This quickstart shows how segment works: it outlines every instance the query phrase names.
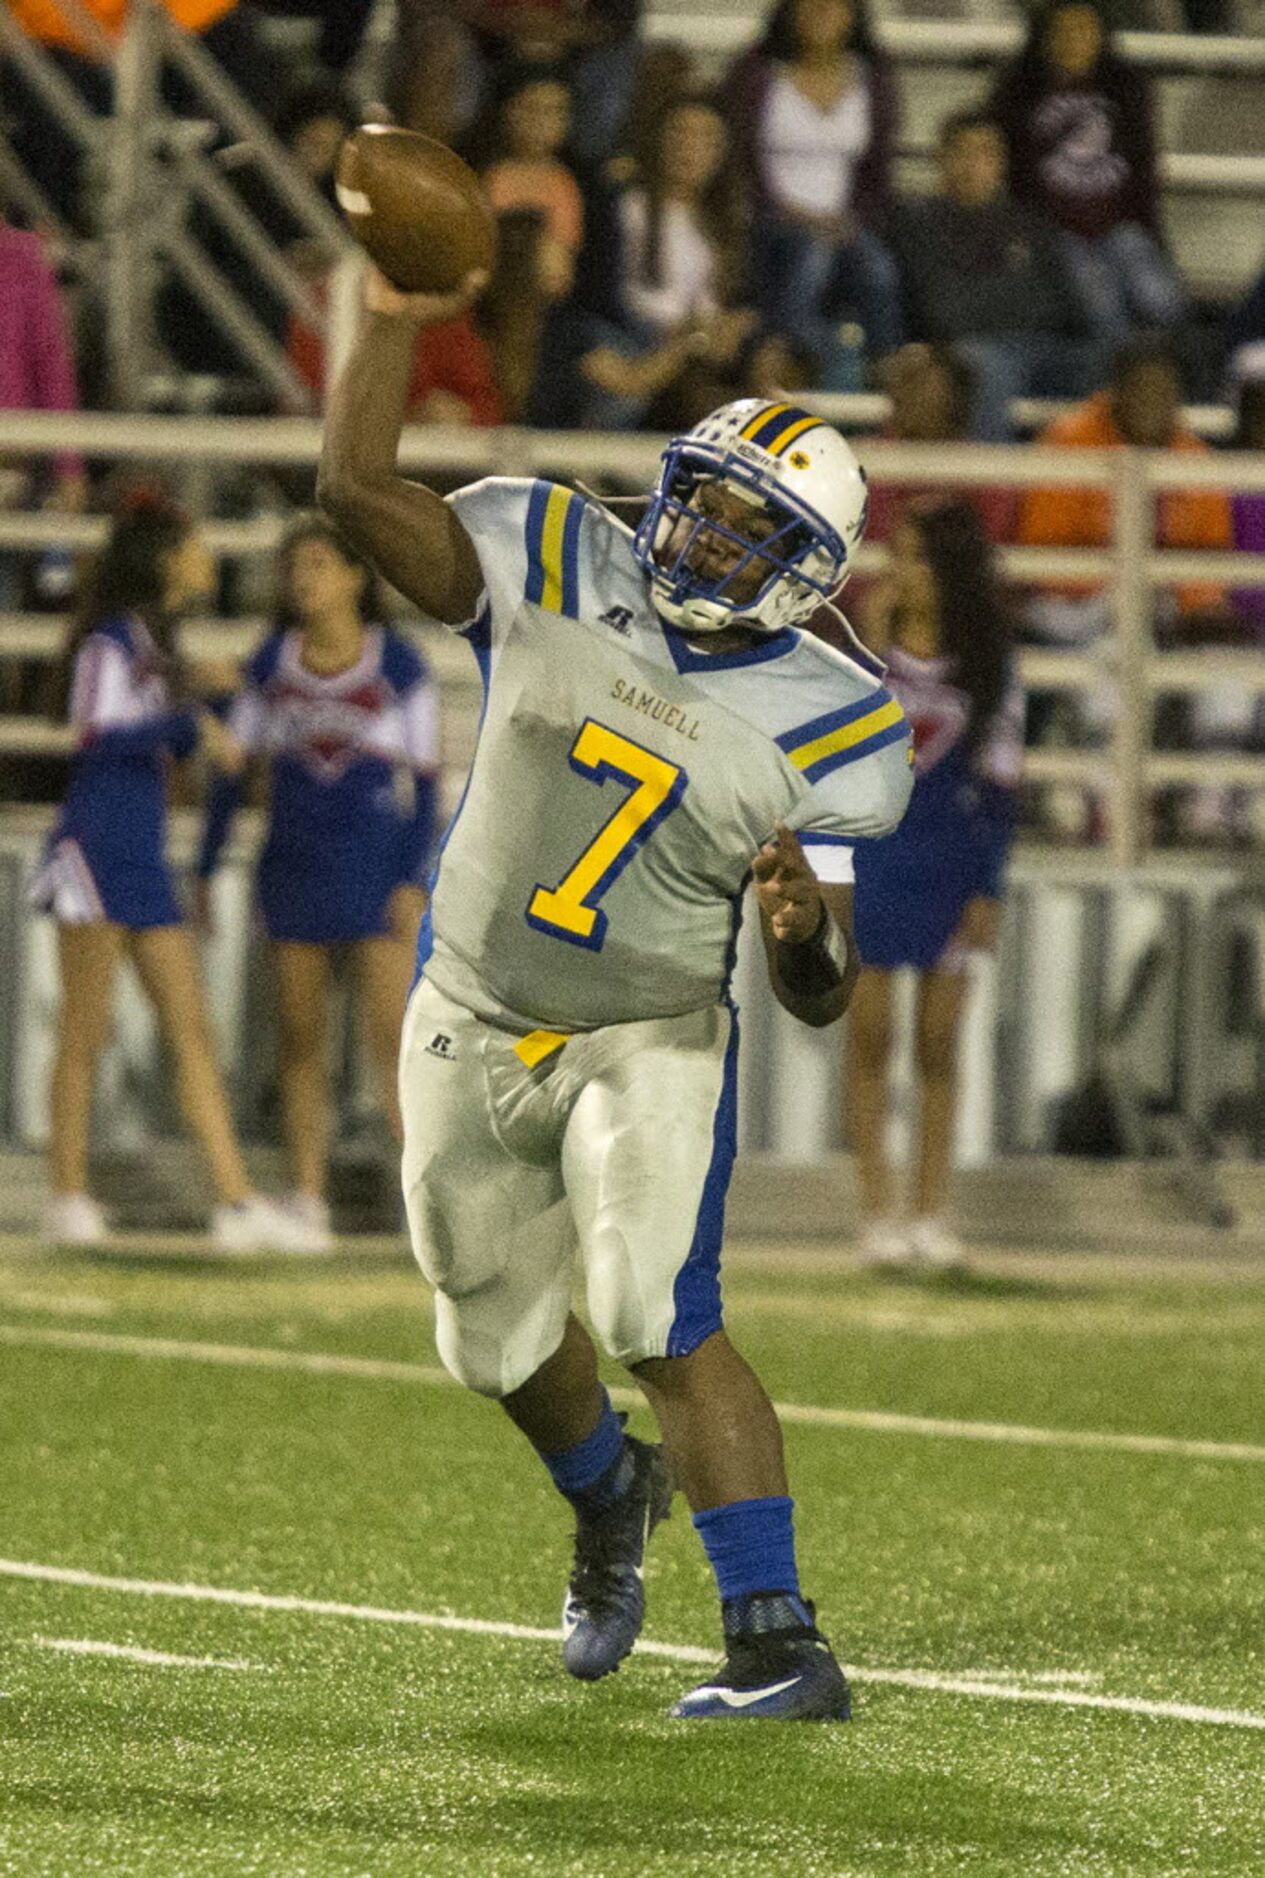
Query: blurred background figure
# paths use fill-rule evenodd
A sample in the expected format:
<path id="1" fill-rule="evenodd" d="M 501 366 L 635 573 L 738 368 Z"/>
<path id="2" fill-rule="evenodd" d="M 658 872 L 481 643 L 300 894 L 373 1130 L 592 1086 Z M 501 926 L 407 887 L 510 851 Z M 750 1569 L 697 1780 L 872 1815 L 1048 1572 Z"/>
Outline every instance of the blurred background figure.
<path id="1" fill-rule="evenodd" d="M 640 52 L 636 34 L 641 0 L 398 0 L 387 100 L 397 121 L 464 150 L 477 164 L 488 154 L 470 142 L 483 115 L 509 69 L 533 69 L 540 75 L 564 80 L 574 101 L 571 153 L 585 169 L 596 168 L 612 154 L 631 104 Z"/>
<path id="2" fill-rule="evenodd" d="M 1110 385 L 1051 424 L 1038 441 L 1051 448 L 1139 448 L 1207 456 L 1208 446 L 1184 427 L 1181 417 L 1182 382 L 1172 353 L 1163 341 L 1138 339 L 1117 355 Z M 1020 500 L 1016 539 L 1024 545 L 1095 548 L 1108 546 L 1113 534 L 1113 498 L 1107 489 L 1067 486 L 1027 488 Z M 1099 642 L 1113 627 L 1111 588 L 1095 582 L 1069 581 L 1044 585 L 1029 596 L 1022 610 L 1025 636 L 1039 645 L 1085 648 Z M 1225 551 L 1233 545 L 1230 500 L 1221 490 L 1168 490 L 1156 496 L 1155 546 L 1192 551 Z M 1224 587 L 1213 581 L 1196 581 L 1158 590 L 1154 623 L 1170 644 L 1193 643 L 1210 617 L 1223 621 L 1229 607 Z M 1102 741 L 1114 719 L 1116 693 L 1106 677 L 1092 694 L 1067 694 L 1060 705 L 1037 710 L 1037 730 L 1074 743 Z M 1082 807 L 1069 832 L 1082 838 L 1104 838 L 1103 804 L 1093 790 L 1076 793 Z"/>
<path id="3" fill-rule="evenodd" d="M 885 682 L 905 710 L 914 732 L 916 779 L 907 815 L 892 837 L 856 844 L 854 918 L 862 969 L 848 1016 L 845 1125 L 857 1166 L 864 1220 L 859 1253 L 864 1263 L 948 1268 L 962 1264 L 962 1249 L 945 1216 L 954 1125 L 957 1034 L 971 957 L 994 946 L 1022 760 L 1023 700 L 1012 657 L 1010 620 L 990 547 L 971 504 L 954 500 L 910 510 L 892 532 L 889 567 L 870 593 L 861 618 L 865 637 L 889 664 Z M 906 966 L 916 971 L 917 1142 L 908 1213 L 900 1203 L 887 1151 L 889 1061 L 892 1043 L 892 972 Z"/>
<path id="4" fill-rule="evenodd" d="M 543 237 L 553 244 L 564 281 L 568 288 L 584 234 L 584 203 L 577 180 L 561 157 L 571 128 L 571 104 L 568 89 L 560 79 L 538 76 L 529 71 L 507 85 L 500 107 L 496 140 L 501 154 L 482 173 L 487 196 L 498 215 L 515 211 L 537 211 L 543 219 Z"/>
<path id="5" fill-rule="evenodd" d="M 811 343 L 817 355 L 819 384 L 839 390 L 857 389 L 855 349 L 836 345 L 840 323 L 859 325 L 867 359 L 879 358 L 901 342 L 900 285 L 892 255 L 876 230 L 888 207 L 897 110 L 890 64 L 874 43 L 864 0 L 780 0 L 758 45 L 736 62 L 725 84 L 726 107 L 737 164 L 756 211 L 750 246 L 750 290 L 755 304 L 770 325 Z"/>
<path id="6" fill-rule="evenodd" d="M 270 761 L 269 821 L 258 870 L 258 903 L 277 967 L 282 1118 L 293 1189 L 286 1205 L 306 1251 L 331 1249 L 327 1181 L 332 1129 L 328 1047 L 336 949 L 350 947 L 365 1031 L 385 1111 L 399 1138 L 396 1062 L 431 854 L 440 752 L 437 698 L 420 655 L 386 624 L 377 581 L 331 524 L 314 515 L 294 524 L 280 553 L 281 601 L 277 626 L 245 668 L 245 686 L 228 713 L 229 762 L 213 787 L 198 865 L 202 912 L 240 793 L 241 763 L 251 753 Z"/>
<path id="7" fill-rule="evenodd" d="M 980 441 L 1002 442 L 1013 435 L 1007 407 L 1011 399 L 1027 396 L 1082 397 L 1095 381 L 1095 348 L 1088 343 L 1083 311 L 1053 230 L 1006 192 L 1006 149 L 999 128 L 984 113 L 959 112 L 942 126 L 939 147 L 939 189 L 933 196 L 904 203 L 893 214 L 892 241 L 904 279 L 909 329 L 918 338 L 952 345 L 969 366 L 975 379 L 969 433 Z"/>
<path id="8" fill-rule="evenodd" d="M 891 441 L 936 444 L 967 441 L 975 381 L 970 367 L 947 346 L 910 343 L 888 357 L 883 366 L 882 384 L 890 399 L 890 416 L 880 436 Z M 867 544 L 886 544 L 902 519 L 914 505 L 932 505 L 952 494 L 971 505 L 990 544 L 1009 542 L 1014 532 L 1016 491 L 1012 488 L 976 484 L 957 487 L 951 484 L 888 479 L 878 466 L 868 477 L 870 496 L 865 535 Z M 877 577 L 860 573 L 852 576 L 846 591 L 845 612 L 859 620 L 866 617 L 867 598 Z M 831 613 L 824 608 L 813 621 L 813 630 L 843 651 L 849 650 Z"/>
<path id="9" fill-rule="evenodd" d="M 740 301 L 744 220 L 731 169 L 727 126 L 714 104 L 703 96 L 676 99 L 647 124 L 627 181 L 599 203 L 574 302 L 555 323 L 549 340 L 554 360 L 541 368 L 541 397 L 532 406 L 531 422 L 560 425 L 578 423 L 618 429 L 639 426 L 685 428 L 733 394 L 759 315 Z"/>
<path id="10" fill-rule="evenodd" d="M 115 521 L 71 637 L 68 655 L 70 719 L 80 738 L 65 803 L 31 893 L 35 904 L 57 919 L 62 992 L 51 1094 L 48 1238 L 53 1243 L 95 1245 L 107 1237 L 106 1221 L 89 1192 L 89 1136 L 95 1071 L 110 1030 L 112 988 L 117 966 L 126 955 L 135 967 L 174 1061 L 177 1090 L 183 1113 L 203 1152 L 217 1194 L 211 1233 L 220 1251 L 301 1250 L 286 1215 L 253 1192 L 239 1150 L 219 1070 L 194 946 L 165 855 L 168 772 L 171 760 L 190 757 L 198 748 L 227 761 L 232 746 L 216 719 L 194 702 L 177 648 L 177 620 L 211 585 L 211 562 L 203 541 L 184 513 L 162 498 L 139 498 Z"/>
<path id="11" fill-rule="evenodd" d="M 13 227 L 0 212 L 0 410 L 69 411 L 78 409 L 77 379 L 67 316 L 55 275 L 38 234 Z M 0 461 L 0 510 L 46 505 L 71 513 L 83 508 L 86 494 L 85 464 L 78 452 L 65 452 L 52 459 L 50 480 L 42 484 L 30 474 L 29 463 Z M 22 559 L 0 547 L 0 612 L 20 610 L 23 598 Z"/>
<path id="12" fill-rule="evenodd" d="M 1187 296 L 1159 233 L 1157 176 L 1150 87 L 1144 71 L 1127 63 L 1112 49 L 1100 9 L 1090 0 L 1049 0 L 1033 14 L 1024 50 L 999 75 L 985 110 L 999 125 L 1008 147 L 1010 187 L 1014 196 L 1061 231 L 1064 252 L 1093 333 L 1103 347 L 1115 348 L 1139 328 L 1176 328 L 1188 313 Z"/>

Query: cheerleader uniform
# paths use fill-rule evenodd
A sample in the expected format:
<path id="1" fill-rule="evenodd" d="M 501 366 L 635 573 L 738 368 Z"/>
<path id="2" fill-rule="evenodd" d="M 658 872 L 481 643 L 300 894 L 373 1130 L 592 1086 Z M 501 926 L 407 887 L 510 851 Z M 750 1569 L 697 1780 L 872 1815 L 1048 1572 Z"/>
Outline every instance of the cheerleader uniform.
<path id="1" fill-rule="evenodd" d="M 109 922 L 134 931 L 181 924 L 183 915 L 165 853 L 167 777 L 171 757 L 190 756 L 198 742 L 198 723 L 192 709 L 173 709 L 164 660 L 142 620 L 130 616 L 101 622 L 85 639 L 75 658 L 69 716 L 79 738 L 66 799 L 30 895 L 32 903 L 66 923 Z"/>
<path id="2" fill-rule="evenodd" d="M 301 632 L 293 630 L 271 634 L 245 667 L 245 686 L 230 708 L 227 725 L 247 750 L 271 757 L 271 813 L 258 874 L 258 899 L 265 929 L 273 941 L 331 944 L 385 936 L 390 896 L 400 884 L 425 885 L 432 839 L 439 751 L 437 699 L 423 660 L 410 644 L 390 630 L 368 628 L 362 656 L 351 669 L 319 675 L 303 665 Z M 240 796 L 240 779 L 220 777 L 213 786 L 198 865 L 199 876 L 209 878 L 215 867 Z M 411 770 L 412 801 L 403 807 L 397 797 L 397 771 Z"/>
<path id="3" fill-rule="evenodd" d="M 998 898 L 1014 828 L 1016 795 L 1022 767 L 1024 705 L 1021 685 L 1013 678 L 995 717 L 971 756 L 962 744 L 969 717 L 969 700 L 951 681 L 948 659 L 922 660 L 896 647 L 890 652 L 886 682 L 912 724 L 916 781 L 904 819 L 889 837 L 858 842 L 855 848 L 854 930 L 863 964 L 880 969 L 932 969 L 940 960 L 971 898 Z"/>

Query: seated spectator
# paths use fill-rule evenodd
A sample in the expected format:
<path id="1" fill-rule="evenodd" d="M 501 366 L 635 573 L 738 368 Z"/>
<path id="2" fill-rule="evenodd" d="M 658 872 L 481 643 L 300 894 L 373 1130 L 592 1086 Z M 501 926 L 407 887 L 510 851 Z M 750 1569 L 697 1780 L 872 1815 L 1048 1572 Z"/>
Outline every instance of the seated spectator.
<path id="1" fill-rule="evenodd" d="M 636 30 L 641 0 L 397 0 L 396 27 L 387 97 L 396 121 L 466 150 L 477 167 L 489 157 L 488 149 L 469 143 L 497 86 L 497 75 L 509 67 L 533 67 L 544 76 L 565 78 L 574 104 L 571 151 L 577 161 L 595 168 L 612 153 L 632 99 L 639 53 Z"/>
<path id="2" fill-rule="evenodd" d="M 66 411 L 78 409 L 76 375 L 59 288 L 38 235 L 12 227 L 0 214 L 0 409 Z M 70 512 L 83 508 L 86 491 L 83 458 L 76 452 L 63 452 L 53 459 L 51 484 L 43 484 L 29 473 L 28 460 L 0 461 L 0 509 L 25 507 L 41 502 Z M 23 599 L 22 556 L 0 549 L 0 612 L 19 610 Z"/>
<path id="3" fill-rule="evenodd" d="M 1041 436 L 1042 445 L 1075 449 L 1132 447 L 1206 455 L 1209 447 L 1181 426 L 1181 382 L 1171 354 L 1160 341 L 1133 341 L 1117 358 L 1110 386 L 1055 422 Z M 1113 533 L 1112 496 L 1108 489 L 1066 486 L 1026 489 L 1020 500 L 1017 540 L 1026 546 L 1099 548 L 1110 546 Z M 1032 594 L 1024 611 L 1027 636 L 1039 644 L 1088 647 L 1112 630 L 1113 612 L 1111 589 L 1092 581 L 1054 582 Z M 1220 490 L 1172 490 L 1156 496 L 1155 545 L 1171 549 L 1225 551 L 1232 545 L 1230 501 Z M 1228 611 L 1224 589 L 1212 582 L 1189 582 L 1158 592 L 1155 623 L 1172 644 L 1196 643 L 1212 618 L 1223 622 Z M 1101 742 L 1115 717 L 1115 686 L 1104 681 L 1091 692 L 1067 695 L 1058 705 L 1038 707 L 1034 722 L 1075 743 Z M 1094 795 L 1077 791 L 1082 832 L 1098 839 L 1103 832 L 1103 806 Z"/>
<path id="4" fill-rule="evenodd" d="M 533 209 L 543 215 L 545 235 L 573 261 L 581 245 L 584 223 L 583 199 L 576 179 L 559 154 L 567 142 L 571 117 L 570 95 L 561 80 L 528 73 L 507 88 L 500 111 L 500 140 L 502 153 L 484 172 L 483 181 L 490 202 L 498 214 Z"/>
<path id="5" fill-rule="evenodd" d="M 888 194 L 896 110 L 890 65 L 874 44 L 863 0 L 779 0 L 760 44 L 737 61 L 726 83 L 726 105 L 736 159 L 757 211 L 751 242 L 751 295 L 770 327 L 802 336 L 826 360 L 835 328 L 845 319 L 859 323 L 870 359 L 884 355 L 901 342 L 898 275 L 891 254 L 874 230 Z"/>
<path id="6" fill-rule="evenodd" d="M 729 141 L 723 117 L 705 98 L 686 98 L 673 103 L 652 126 L 640 156 L 637 181 L 616 200 L 615 215 L 619 253 L 615 263 L 616 296 L 623 321 L 657 335 L 711 315 L 733 299 L 739 275 L 740 212 L 727 162 Z"/>
<path id="7" fill-rule="evenodd" d="M 1106 346 L 1118 346 L 1138 328 L 1176 328 L 1188 309 L 1184 287 L 1161 245 L 1150 92 L 1145 73 L 1122 60 L 1111 48 L 1099 7 L 1091 0 L 1048 0 L 1034 15 L 1023 52 L 1000 73 L 986 108 L 1006 137 L 1011 193 L 1061 230 L 1064 249 L 1094 335 Z"/>
<path id="8" fill-rule="evenodd" d="M 893 217 L 893 245 L 902 270 L 911 325 L 920 338 L 952 345 L 973 371 L 975 389 L 969 434 L 982 441 L 1007 441 L 1012 434 L 1007 409 L 1010 399 L 1027 395 L 1082 396 L 1094 382 L 1092 349 L 1085 339 L 1083 312 L 1052 233 L 1033 213 L 1006 193 L 1006 149 L 998 127 L 980 112 L 960 112 L 942 126 L 939 149 L 939 190 L 934 196 L 902 205 Z"/>
<path id="9" fill-rule="evenodd" d="M 574 110 L 570 147 L 578 162 L 595 166 L 610 156 L 631 105 L 639 53 L 636 35 L 642 0 L 464 0 L 459 8 L 470 23 L 480 52 L 490 73 L 508 63 L 534 66 L 565 77 L 572 94 Z"/>
<path id="10" fill-rule="evenodd" d="M 882 379 L 891 401 L 891 415 L 879 436 L 890 441 L 935 444 L 966 441 L 974 386 L 970 368 L 947 347 L 910 343 L 886 360 Z M 880 460 L 868 468 L 870 498 L 864 541 L 875 546 L 886 544 L 910 512 L 956 499 L 970 505 L 987 540 L 995 546 L 1012 539 L 1016 492 L 1004 486 L 960 485 L 885 478 Z M 844 610 L 866 637 L 872 628 L 871 597 L 876 584 L 874 575 L 853 574 L 844 594 Z M 814 619 L 813 630 L 840 649 L 849 650 L 832 615 L 825 608 Z"/>
<path id="11" fill-rule="evenodd" d="M 1181 426 L 1181 382 L 1172 355 L 1161 342 L 1135 341 L 1118 354 L 1110 386 L 1050 425 L 1039 440 L 1044 446 L 1082 449 L 1133 447 L 1206 455 L 1209 446 Z M 1071 547 L 1107 547 L 1112 541 L 1112 497 L 1109 489 L 1063 486 L 1026 489 L 1020 500 L 1017 538 L 1022 544 Z M 1220 490 L 1165 491 L 1157 497 L 1156 545 L 1173 549 L 1228 551 L 1232 536 L 1229 500 Z M 1081 582 L 1054 586 L 1033 597 L 1027 614 L 1030 631 L 1045 643 L 1082 644 L 1098 637 L 1110 625 L 1110 597 L 1106 588 Z M 1225 591 L 1213 582 L 1182 583 L 1163 613 L 1225 610 Z"/>
<path id="12" fill-rule="evenodd" d="M 934 444 L 967 440 L 970 409 L 975 398 L 972 369 L 948 347 L 911 344 L 901 349 L 887 363 L 883 380 L 891 400 L 891 414 L 880 436 L 895 441 Z M 988 541 L 998 546 L 1014 536 L 1015 490 L 1000 486 L 885 481 L 880 475 L 871 478 L 866 540 L 882 544 L 912 504 L 958 497 L 972 504 Z"/>
<path id="13" fill-rule="evenodd" d="M 632 186 L 598 202 L 576 303 L 552 323 L 547 346 L 559 363 L 546 371 L 532 421 L 620 429 L 646 423 L 671 429 L 688 426 L 713 406 L 737 395 L 748 346 L 760 324 L 754 311 L 731 305 L 740 270 L 741 219 L 726 161 L 729 139 L 722 116 L 708 100 L 678 99 L 650 126 Z"/>

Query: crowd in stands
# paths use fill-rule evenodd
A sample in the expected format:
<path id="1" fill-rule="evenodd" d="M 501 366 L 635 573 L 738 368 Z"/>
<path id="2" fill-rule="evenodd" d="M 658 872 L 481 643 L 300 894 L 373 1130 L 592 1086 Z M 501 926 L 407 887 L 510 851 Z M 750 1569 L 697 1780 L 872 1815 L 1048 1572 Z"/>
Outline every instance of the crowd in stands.
<path id="1" fill-rule="evenodd" d="M 1265 444 L 1265 272 L 1214 333 L 1166 248 L 1158 212 L 1157 153 L 1149 79 L 1113 46 L 1114 14 L 1097 0 L 1047 0 L 1032 13 L 1025 43 L 940 130 L 933 193 L 902 198 L 893 180 L 899 93 L 863 0 L 772 0 L 761 37 L 707 90 L 686 48 L 639 38 L 640 0 L 400 0 L 380 90 L 395 120 L 452 143 L 480 173 L 500 224 L 495 276 L 470 316 L 419 335 L 411 415 L 423 424 L 682 429 L 725 398 L 878 389 L 891 398 L 887 435 L 913 441 L 1008 440 L 1015 398 L 1048 396 L 1073 406 L 1042 434 L 1049 446 L 1204 449 L 1180 424 L 1182 397 L 1192 391 L 1241 401 L 1240 446 Z M 360 56 L 369 0 L 164 0 L 246 93 L 327 203 L 339 141 L 368 103 Z M 53 277 L 35 234 L 0 223 L 0 405 L 66 409 L 75 403 L 75 370 Z M 1110 539 L 1110 499 L 1100 491 L 977 489 L 968 493 L 991 542 L 1095 547 Z M 56 211 L 72 229 L 92 226 L 91 178 L 40 100 L 9 72 L 6 132 Z M 1155 628 L 1168 644 L 1265 644 L 1265 596 L 1201 583 L 1159 600 Z M 285 353 L 317 408 L 329 366 L 323 338 L 195 217 L 194 230 Z M 1265 497 L 1176 494 L 1157 503 L 1157 542 L 1185 548 L 1265 547 Z M 274 196 L 248 152 L 224 150 L 221 169 L 320 302 L 330 296 L 332 259 Z M 1109 598 L 1085 587 L 1048 589 L 1023 598 L 1023 634 L 1031 643 L 1088 646 L 1109 629 Z M 66 27 L 53 0 L 10 0 L 10 9 L 95 111 L 107 108 L 108 74 L 92 47 Z M 159 305 L 159 340 L 178 368 L 244 373 L 246 364 L 185 290 L 172 286 Z M 318 15 L 317 64 L 283 83 L 259 30 L 263 13 Z M 83 465 L 67 456 L 36 489 L 0 466 L 0 503 L 83 501 Z M 880 542 L 919 491 L 878 486 L 869 537 Z M 1080 738 L 1102 733 L 1106 699 L 1093 722 L 1039 706 L 1034 722 Z M 127 0 L 87 0 L 107 35 L 118 34 Z M 13 560 L 0 554 L 0 611 L 18 605 Z M 1256 718 L 1228 732 L 1222 711 L 1215 736 L 1256 739 Z M 1216 7 L 1190 8 L 1196 31 L 1221 21 Z M 1199 734 L 1200 709 L 1186 709 L 1175 734 Z"/>

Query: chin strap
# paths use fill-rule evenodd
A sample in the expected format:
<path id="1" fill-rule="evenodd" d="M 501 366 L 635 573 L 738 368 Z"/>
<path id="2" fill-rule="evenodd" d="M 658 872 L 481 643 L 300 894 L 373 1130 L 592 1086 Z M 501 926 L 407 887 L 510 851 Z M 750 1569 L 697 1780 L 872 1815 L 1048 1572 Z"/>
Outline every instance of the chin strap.
<path id="1" fill-rule="evenodd" d="M 860 640 L 849 620 L 833 600 L 825 600 L 822 606 L 831 613 L 842 629 L 843 634 L 859 663 L 876 677 L 881 678 L 887 673 L 887 665 Z"/>

